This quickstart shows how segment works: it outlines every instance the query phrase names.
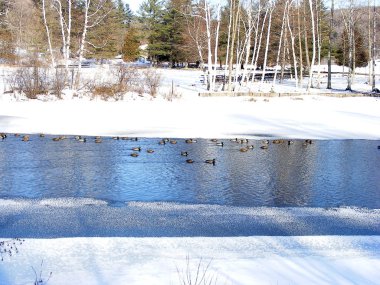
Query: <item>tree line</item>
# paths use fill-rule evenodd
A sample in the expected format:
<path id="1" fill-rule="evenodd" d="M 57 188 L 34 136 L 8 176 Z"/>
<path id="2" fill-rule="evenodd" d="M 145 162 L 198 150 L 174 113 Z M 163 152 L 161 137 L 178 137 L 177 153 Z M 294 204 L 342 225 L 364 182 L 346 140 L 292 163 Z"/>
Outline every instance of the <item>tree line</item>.
<path id="1" fill-rule="evenodd" d="M 238 81 L 246 82 L 257 80 L 257 71 L 262 82 L 269 67 L 282 67 L 275 70 L 273 84 L 284 77 L 287 69 L 295 79 L 297 87 L 301 85 L 307 76 L 308 89 L 314 86 L 313 76 L 320 77 L 320 70 L 315 68 L 326 60 L 330 63 L 334 60 L 337 64 L 348 67 L 348 78 L 347 89 L 351 89 L 352 79 L 356 67 L 370 65 L 369 81 L 374 85 L 374 69 L 377 41 L 376 32 L 379 27 L 378 10 L 373 0 L 363 3 L 353 0 L 337 2 L 333 0 L 230 0 L 221 1 L 201 0 L 145 0 L 135 14 L 131 12 L 129 5 L 120 0 L 0 0 L 0 59 L 9 63 L 22 63 L 26 55 L 42 56 L 53 66 L 62 65 L 68 67 L 70 60 L 77 59 L 80 67 L 83 58 L 91 58 L 99 60 L 108 59 L 120 55 L 127 61 L 135 61 L 141 54 L 156 64 L 167 62 L 174 67 L 190 64 L 206 68 L 208 89 L 215 90 L 216 68 L 224 69 L 228 77 L 225 89 L 232 90 Z"/>

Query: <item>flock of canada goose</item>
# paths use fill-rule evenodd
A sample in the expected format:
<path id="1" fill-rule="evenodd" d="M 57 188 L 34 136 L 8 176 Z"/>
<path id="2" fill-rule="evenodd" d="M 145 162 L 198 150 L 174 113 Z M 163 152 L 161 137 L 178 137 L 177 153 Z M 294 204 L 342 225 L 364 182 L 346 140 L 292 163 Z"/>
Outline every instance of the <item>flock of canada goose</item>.
<path id="1" fill-rule="evenodd" d="M 266 139 L 260 141 L 260 145 L 259 148 L 265 150 L 269 149 L 269 145 L 272 144 L 276 145 L 283 144 L 290 146 L 294 144 L 294 140 L 275 139 L 271 141 Z M 228 140 L 232 143 L 240 144 L 241 146 L 239 149 L 240 152 L 248 152 L 256 147 L 252 144 L 251 145 L 249 140 L 245 138 L 236 138 Z M 163 145 L 170 144 L 175 145 L 178 141 L 174 139 L 164 138 L 158 141 L 158 145 Z M 136 142 L 140 140 L 136 137 L 120 137 L 116 136 L 111 138 L 114 140 L 126 140 Z M 130 148 L 132 152 L 130 155 L 132 157 L 138 157 L 142 149 L 140 146 Z M 208 140 L 216 146 L 221 147 L 225 146 L 226 142 L 215 139 Z M 22 142 L 28 142 L 31 136 L 27 135 L 14 134 L 15 137 L 20 137 Z M 79 142 L 85 143 L 89 141 L 90 138 L 87 138 L 83 136 L 75 136 L 74 139 Z M 65 136 L 52 137 L 52 141 L 58 142 L 64 140 L 69 139 L 69 137 Z M 314 143 L 312 139 L 307 139 L 302 141 L 302 146 L 305 147 Z M 94 142 L 98 144 L 103 142 L 103 138 L 100 136 L 96 136 L 92 138 Z M 216 158 L 204 160 L 204 163 L 215 165 L 216 163 Z M 197 142 L 197 140 L 190 138 L 183 141 L 187 144 L 192 144 Z M 190 152 L 181 150 L 180 155 L 184 157 L 188 157 Z M 0 140 L 4 140 L 9 136 L 5 133 L 0 133 Z M 196 162 L 193 159 L 187 158 L 185 163 L 192 163 Z M 150 148 L 149 148 L 145 151 L 150 154 L 156 151 Z M 39 137 L 43 138 L 46 136 L 43 134 L 39 134 Z M 377 148 L 380 150 L 380 144 Z"/>

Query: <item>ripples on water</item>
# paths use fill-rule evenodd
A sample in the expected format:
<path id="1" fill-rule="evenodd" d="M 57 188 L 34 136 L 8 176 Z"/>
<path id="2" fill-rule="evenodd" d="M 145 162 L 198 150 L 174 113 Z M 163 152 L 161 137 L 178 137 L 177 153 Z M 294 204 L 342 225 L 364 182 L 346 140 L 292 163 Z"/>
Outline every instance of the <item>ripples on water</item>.
<path id="1" fill-rule="evenodd" d="M 54 143 L 51 136 L 43 138 L 33 134 L 29 142 L 22 142 L 20 137 L 9 136 L 6 140 L 0 142 L 0 198 L 11 199 L 21 198 L 32 199 L 39 199 L 69 197 L 105 200 L 115 205 L 129 201 L 160 201 L 196 204 L 212 204 L 242 206 L 297 207 L 301 206 L 318 207 L 354 206 L 372 208 L 380 208 L 380 150 L 376 149 L 380 141 L 349 140 L 315 141 L 312 145 L 302 146 L 303 141 L 295 141 L 293 145 L 282 144 L 278 145 L 270 144 L 268 151 L 260 149 L 261 141 L 250 141 L 256 148 L 247 152 L 239 152 L 242 145 L 223 139 L 224 147 L 218 146 L 209 140 L 200 140 L 196 143 L 188 144 L 183 139 L 179 139 L 177 144 L 158 145 L 159 139 L 141 139 L 137 141 L 115 140 L 111 138 L 103 138 L 103 143 L 97 144 L 89 137 L 86 143 L 81 143 L 71 138 Z M 137 158 L 131 157 L 132 148 L 139 145 L 142 149 Z M 216 165 L 205 164 L 203 160 L 216 158 Z M 190 157 L 196 162 L 190 165 L 184 161 Z M 180 156 L 181 151 L 189 151 L 189 157 Z M 153 154 L 146 153 L 146 149 L 155 149 Z"/>

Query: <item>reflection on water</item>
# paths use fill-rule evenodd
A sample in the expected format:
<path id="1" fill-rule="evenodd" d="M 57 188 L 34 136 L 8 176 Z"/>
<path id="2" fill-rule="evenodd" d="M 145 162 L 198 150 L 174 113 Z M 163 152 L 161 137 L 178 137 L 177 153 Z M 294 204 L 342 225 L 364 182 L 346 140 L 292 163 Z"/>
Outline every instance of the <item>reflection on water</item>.
<path id="1" fill-rule="evenodd" d="M 20 138 L 11 136 L 0 142 L 0 198 L 27 198 L 34 199 L 68 197 L 80 197 L 100 199 L 115 203 L 130 201 L 165 201 L 196 204 L 213 204 L 243 206 L 272 206 L 276 207 L 293 206 L 327 207 L 344 206 L 353 206 L 373 208 L 380 208 L 380 152 L 377 148 L 379 141 L 349 140 L 317 141 L 310 145 L 302 146 L 303 141 L 295 141 L 293 145 L 281 144 L 270 144 L 268 150 L 260 149 L 262 141 L 249 141 L 256 147 L 246 152 L 239 152 L 242 145 L 224 139 L 224 147 L 219 146 L 208 140 L 200 140 L 196 143 L 188 144 L 183 139 L 179 139 L 177 144 L 158 145 L 159 139 L 141 139 L 137 141 L 115 140 L 106 137 L 101 144 L 95 144 L 93 138 L 88 138 L 87 143 L 81 143 L 71 138 L 54 143 L 50 137 L 41 138 L 34 134 L 29 142 L 22 142 Z M 131 157 L 132 148 L 138 146 L 142 149 L 138 157 Z M 216 165 L 206 164 L 203 160 L 216 158 Z M 184 161 L 190 157 L 196 162 L 190 165 Z M 188 151 L 189 157 L 181 156 L 181 151 Z M 156 150 L 151 154 L 146 152 L 147 148 Z"/>

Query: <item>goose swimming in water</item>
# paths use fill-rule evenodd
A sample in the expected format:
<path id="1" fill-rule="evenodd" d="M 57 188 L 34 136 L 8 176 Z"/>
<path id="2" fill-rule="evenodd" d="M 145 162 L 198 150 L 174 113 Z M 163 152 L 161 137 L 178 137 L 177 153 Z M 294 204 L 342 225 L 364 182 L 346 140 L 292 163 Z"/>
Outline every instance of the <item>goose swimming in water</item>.
<path id="1" fill-rule="evenodd" d="M 181 156 L 188 156 L 188 152 L 186 151 L 182 151 L 181 154 Z"/>
<path id="2" fill-rule="evenodd" d="M 141 147 L 135 147 L 131 149 L 134 151 L 139 151 L 140 152 L 141 151 Z"/>
<path id="3" fill-rule="evenodd" d="M 187 159 L 186 162 L 187 163 L 193 163 L 195 162 L 191 159 Z"/>
<path id="4" fill-rule="evenodd" d="M 215 165 L 216 161 L 215 159 L 209 159 L 204 161 L 206 162 L 204 163 L 211 164 Z"/>

